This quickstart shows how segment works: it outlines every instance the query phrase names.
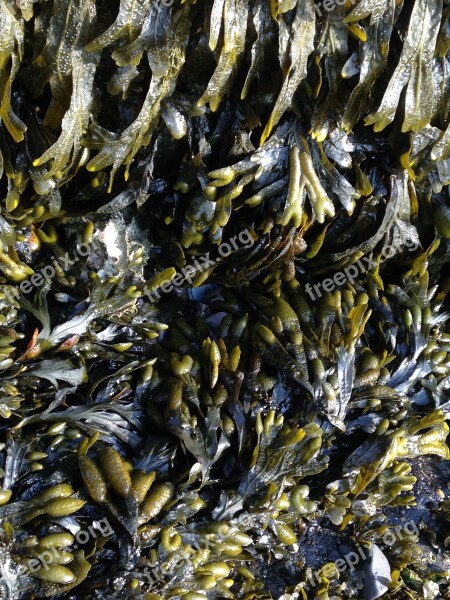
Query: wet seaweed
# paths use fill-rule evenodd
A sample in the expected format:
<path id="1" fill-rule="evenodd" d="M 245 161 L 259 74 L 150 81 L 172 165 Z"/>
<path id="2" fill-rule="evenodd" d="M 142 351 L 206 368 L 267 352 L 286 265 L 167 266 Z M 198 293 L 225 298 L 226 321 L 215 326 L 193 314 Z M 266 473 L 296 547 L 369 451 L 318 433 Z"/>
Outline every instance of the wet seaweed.
<path id="1" fill-rule="evenodd" d="M 0 1 L 0 485 L 0 599 L 21 600 L 32 598 L 183 600 L 245 599 L 450 598 L 449 461 L 450 313 L 447 299 L 450 228 L 450 181 L 449 88 L 450 6 L 442 0 L 336 2 L 240 0 Z"/>

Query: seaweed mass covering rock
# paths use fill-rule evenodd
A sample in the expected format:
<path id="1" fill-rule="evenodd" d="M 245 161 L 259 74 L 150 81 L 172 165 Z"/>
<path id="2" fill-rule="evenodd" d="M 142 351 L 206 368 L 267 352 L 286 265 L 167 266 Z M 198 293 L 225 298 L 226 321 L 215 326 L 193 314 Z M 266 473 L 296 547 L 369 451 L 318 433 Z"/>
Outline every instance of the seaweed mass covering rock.
<path id="1" fill-rule="evenodd" d="M 0 599 L 119 600 L 243 600 L 450 599 L 450 453 L 448 441 L 450 410 L 450 121 L 450 5 L 444 0 L 29 0 L 0 1 Z"/>

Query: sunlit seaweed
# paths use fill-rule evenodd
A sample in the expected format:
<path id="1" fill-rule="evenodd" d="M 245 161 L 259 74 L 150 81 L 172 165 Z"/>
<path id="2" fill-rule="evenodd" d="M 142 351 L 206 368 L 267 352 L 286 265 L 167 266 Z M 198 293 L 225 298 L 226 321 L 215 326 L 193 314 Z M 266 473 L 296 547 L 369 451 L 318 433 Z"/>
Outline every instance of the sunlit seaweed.
<path id="1" fill-rule="evenodd" d="M 448 463 L 450 337 L 446 266 L 450 260 L 449 7 L 440 0 L 361 0 L 318 12 L 313 1 L 220 0 L 160 2 L 0 1 L 0 187 L 2 194 L 0 268 L 0 598 L 83 598 L 215 600 L 221 598 L 271 598 L 448 598 L 450 515 L 445 475 Z M 356 569 L 336 569 L 336 559 L 358 548 L 373 548 L 373 557 L 360 559 Z M 409 517 L 419 530 L 387 542 Z M 92 533 L 84 544 L 74 542 L 83 531 Z M 53 548 L 51 561 L 41 558 Z"/>

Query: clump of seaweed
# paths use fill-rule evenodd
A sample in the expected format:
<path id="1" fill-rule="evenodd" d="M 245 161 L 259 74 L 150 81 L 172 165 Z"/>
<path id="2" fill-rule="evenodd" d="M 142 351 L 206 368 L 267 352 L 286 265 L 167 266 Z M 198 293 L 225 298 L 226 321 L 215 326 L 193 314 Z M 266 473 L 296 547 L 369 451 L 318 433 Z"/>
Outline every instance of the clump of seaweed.
<path id="1" fill-rule="evenodd" d="M 312 0 L 92 1 L 0 1 L 0 599 L 40 598 L 169 600 L 263 599 L 450 598 L 449 463 L 450 314 L 447 299 L 450 252 L 449 5 L 441 0 L 355 0 L 320 10 Z"/>

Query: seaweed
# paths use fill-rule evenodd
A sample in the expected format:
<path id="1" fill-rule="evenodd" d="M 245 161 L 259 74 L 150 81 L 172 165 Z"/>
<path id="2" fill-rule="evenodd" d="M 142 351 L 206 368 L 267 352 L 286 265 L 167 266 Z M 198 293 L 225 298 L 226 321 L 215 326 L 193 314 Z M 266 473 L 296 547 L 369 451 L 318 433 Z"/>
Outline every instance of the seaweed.
<path id="1" fill-rule="evenodd" d="M 449 520 L 450 314 L 447 296 L 450 252 L 449 5 L 442 0 L 330 2 L 241 0 L 0 1 L 0 599 L 27 600 L 33 598 L 182 600 L 333 598 L 448 598 L 450 591 Z"/>

